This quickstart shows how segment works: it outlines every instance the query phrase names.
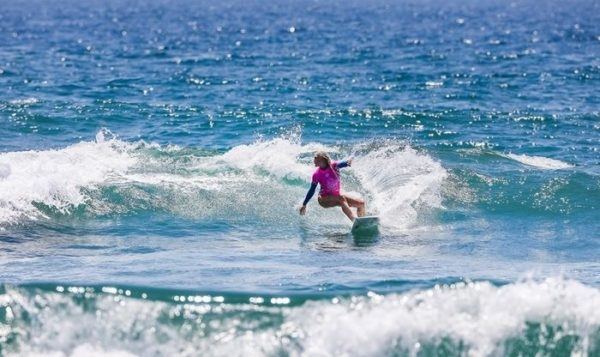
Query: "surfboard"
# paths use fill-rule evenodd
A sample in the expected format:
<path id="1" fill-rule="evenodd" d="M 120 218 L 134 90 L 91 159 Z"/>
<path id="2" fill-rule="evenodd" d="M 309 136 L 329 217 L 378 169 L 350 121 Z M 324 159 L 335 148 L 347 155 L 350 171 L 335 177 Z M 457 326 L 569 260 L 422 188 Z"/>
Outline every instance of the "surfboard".
<path id="1" fill-rule="evenodd" d="M 354 232 L 366 230 L 374 230 L 378 229 L 379 223 L 379 217 L 377 216 L 364 216 L 362 217 L 358 217 L 354 220 L 352 228 L 352 232 Z"/>

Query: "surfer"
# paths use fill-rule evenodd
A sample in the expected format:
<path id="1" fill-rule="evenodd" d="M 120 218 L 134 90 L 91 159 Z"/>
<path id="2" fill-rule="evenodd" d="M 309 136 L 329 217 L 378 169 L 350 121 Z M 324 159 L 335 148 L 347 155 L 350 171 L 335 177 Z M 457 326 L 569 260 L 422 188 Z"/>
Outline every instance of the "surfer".
<path id="1" fill-rule="evenodd" d="M 365 215 L 365 202 L 361 198 L 357 198 L 341 192 L 340 187 L 341 186 L 339 173 L 339 169 L 346 167 L 351 166 L 352 159 L 337 162 L 330 159 L 329 155 L 326 152 L 320 151 L 315 153 L 314 160 L 314 164 L 317 168 L 312 176 L 312 182 L 309 190 L 300 209 L 300 214 L 303 215 L 306 213 L 307 204 L 314 194 L 317 186 L 320 185 L 320 191 L 318 197 L 318 203 L 325 208 L 329 208 L 337 206 L 341 206 L 342 210 L 347 217 L 352 221 L 357 217 L 361 217 Z M 357 212 L 356 217 L 350 207 L 357 207 Z"/>

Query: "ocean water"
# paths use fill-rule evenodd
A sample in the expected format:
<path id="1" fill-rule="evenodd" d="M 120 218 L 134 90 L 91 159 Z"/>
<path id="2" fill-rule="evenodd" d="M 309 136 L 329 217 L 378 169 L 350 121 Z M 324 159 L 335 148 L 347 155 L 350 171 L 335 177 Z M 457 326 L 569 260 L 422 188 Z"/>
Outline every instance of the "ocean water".
<path id="1" fill-rule="evenodd" d="M 2 2 L 0 21 L 0 356 L 150 356 L 169 355 L 198 356 L 600 356 L 600 3 L 594 0 L 558 1 L 408 1 L 267 1 L 115 0 L 67 1 L 18 0 Z M 355 158 L 352 167 L 342 171 L 343 188 L 366 198 L 368 211 L 381 217 L 379 234 L 352 236 L 349 222 L 338 209 L 321 209 L 313 198 L 304 217 L 297 213 L 309 185 L 313 152 L 326 149 L 334 159 Z"/>

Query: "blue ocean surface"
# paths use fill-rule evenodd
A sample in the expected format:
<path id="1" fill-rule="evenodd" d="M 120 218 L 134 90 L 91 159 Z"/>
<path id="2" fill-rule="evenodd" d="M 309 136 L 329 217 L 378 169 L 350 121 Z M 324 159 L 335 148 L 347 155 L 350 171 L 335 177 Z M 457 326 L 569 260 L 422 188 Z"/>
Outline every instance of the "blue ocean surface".
<path id="1" fill-rule="evenodd" d="M 14 0 L 1 3 L 0 23 L 0 356 L 171 356 L 600 356 L 600 2 L 593 0 L 342 1 L 298 0 L 263 1 L 121 0 Z M 311 181 L 313 153 L 325 149 L 336 160 L 354 157 L 352 166 L 341 171 L 344 190 L 364 196 L 369 214 L 378 214 L 382 221 L 377 234 L 352 235 L 350 222 L 338 208 L 322 209 L 313 198 L 304 217 L 297 212 Z"/>

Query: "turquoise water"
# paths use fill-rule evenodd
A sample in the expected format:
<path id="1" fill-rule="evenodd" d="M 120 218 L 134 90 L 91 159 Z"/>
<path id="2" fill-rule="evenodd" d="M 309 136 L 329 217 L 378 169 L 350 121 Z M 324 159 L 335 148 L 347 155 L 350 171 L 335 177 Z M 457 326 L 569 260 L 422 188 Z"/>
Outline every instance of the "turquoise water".
<path id="1" fill-rule="evenodd" d="M 4 4 L 0 17 L 0 238 L 0 355 L 341 355 L 475 355 L 600 355 L 600 25 L 600 5 L 596 1 L 550 2 L 336 1 L 224 2 L 168 1 L 130 1 L 86 2 L 17 1 Z M 321 209 L 313 199 L 304 218 L 296 212 L 309 186 L 313 152 L 326 149 L 336 160 L 354 156 L 353 166 L 342 171 L 343 187 L 365 196 L 369 212 L 381 216 L 379 235 L 352 236 L 349 222 L 338 209 Z"/>

